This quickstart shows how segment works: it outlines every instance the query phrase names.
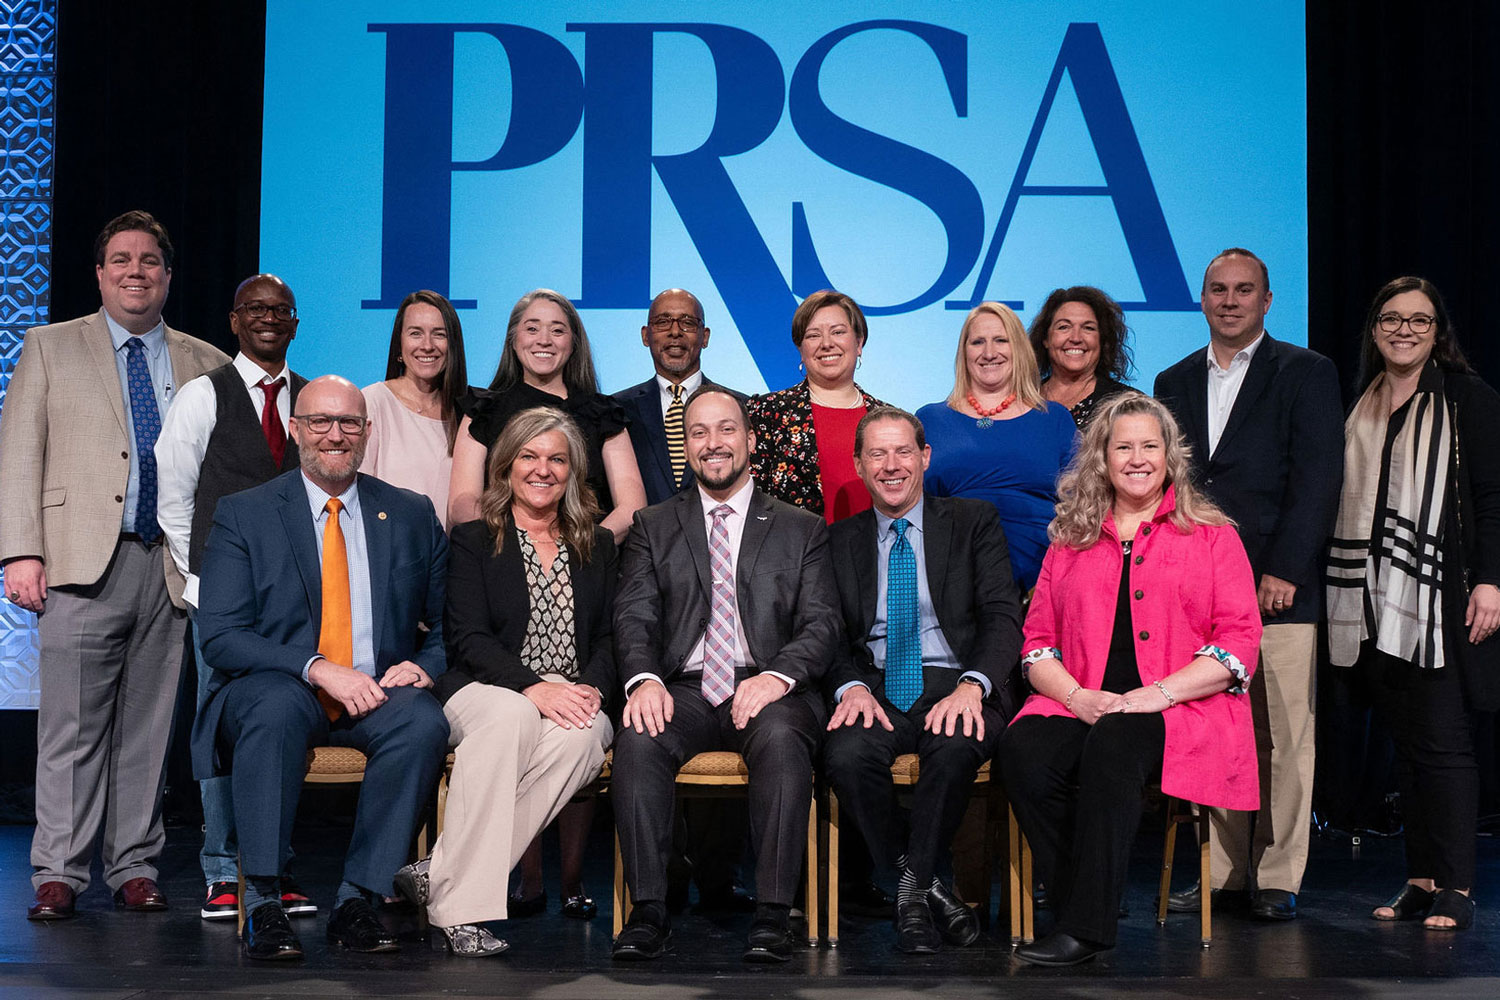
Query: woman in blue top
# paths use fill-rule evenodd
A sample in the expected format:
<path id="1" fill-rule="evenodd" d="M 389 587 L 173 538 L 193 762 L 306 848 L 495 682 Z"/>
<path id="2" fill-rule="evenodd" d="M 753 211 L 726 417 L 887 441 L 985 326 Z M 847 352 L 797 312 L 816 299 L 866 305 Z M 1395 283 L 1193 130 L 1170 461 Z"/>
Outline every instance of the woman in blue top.
<path id="1" fill-rule="evenodd" d="M 1034 585 L 1048 544 L 1047 527 L 1055 512 L 1057 479 L 1077 448 L 1077 427 L 1064 406 L 1046 403 L 1039 386 L 1038 365 L 1023 324 L 1012 310 L 996 302 L 983 302 L 969 313 L 962 327 L 955 363 L 955 386 L 946 401 L 929 404 L 918 411 L 933 453 L 925 479 L 926 490 L 934 495 L 977 497 L 996 505 L 1008 543 L 1013 571 L 1023 593 Z"/>

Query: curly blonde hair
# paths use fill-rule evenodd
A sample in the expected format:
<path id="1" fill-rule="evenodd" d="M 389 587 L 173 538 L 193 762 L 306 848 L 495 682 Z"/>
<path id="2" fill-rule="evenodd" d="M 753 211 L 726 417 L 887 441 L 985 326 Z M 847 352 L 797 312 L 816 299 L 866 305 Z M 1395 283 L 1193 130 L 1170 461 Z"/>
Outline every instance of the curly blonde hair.
<path id="1" fill-rule="evenodd" d="M 594 492 L 585 479 L 588 455 L 583 437 L 575 422 L 562 410 L 552 407 L 536 407 L 519 412 L 510 419 L 491 449 L 488 462 L 488 485 L 480 499 L 480 516 L 495 537 L 495 554 L 501 553 L 506 530 L 512 523 L 511 507 L 514 497 L 510 481 L 511 467 L 525 446 L 540 435 L 555 430 L 562 433 L 567 444 L 569 467 L 568 480 L 556 514 L 559 538 L 575 551 L 584 563 L 591 559 L 596 519 L 600 511 Z"/>
<path id="2" fill-rule="evenodd" d="M 1116 494 L 1109 475 L 1108 450 L 1116 422 L 1125 416 L 1144 415 L 1155 418 L 1161 430 L 1166 485 L 1175 486 L 1175 505 L 1169 519 L 1182 534 L 1189 534 L 1199 525 L 1231 525 L 1231 519 L 1210 500 L 1195 489 L 1190 478 L 1191 451 L 1169 409 L 1154 398 L 1132 390 L 1105 400 L 1088 426 L 1074 458 L 1059 479 L 1056 515 L 1048 529 L 1049 540 L 1062 542 L 1075 549 L 1086 549 L 1098 541 L 1106 514 L 1113 506 Z"/>

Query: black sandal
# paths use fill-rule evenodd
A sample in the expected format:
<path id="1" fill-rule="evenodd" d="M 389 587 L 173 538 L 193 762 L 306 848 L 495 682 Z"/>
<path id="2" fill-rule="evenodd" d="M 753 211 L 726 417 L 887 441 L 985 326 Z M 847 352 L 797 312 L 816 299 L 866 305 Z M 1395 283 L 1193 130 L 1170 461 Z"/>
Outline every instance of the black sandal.
<path id="1" fill-rule="evenodd" d="M 1469 929 L 1472 925 L 1475 911 L 1475 903 L 1471 897 L 1453 889 L 1444 889 L 1437 892 L 1428 917 L 1446 917 L 1454 920 L 1454 926 L 1428 926 L 1424 929 L 1436 931 L 1456 931 Z"/>
<path id="2" fill-rule="evenodd" d="M 1388 917 L 1377 916 L 1372 912 L 1372 919 L 1386 922 L 1411 920 L 1425 918 L 1434 903 L 1435 894 L 1411 883 L 1407 883 L 1395 896 L 1382 905 L 1394 911 L 1394 916 Z"/>

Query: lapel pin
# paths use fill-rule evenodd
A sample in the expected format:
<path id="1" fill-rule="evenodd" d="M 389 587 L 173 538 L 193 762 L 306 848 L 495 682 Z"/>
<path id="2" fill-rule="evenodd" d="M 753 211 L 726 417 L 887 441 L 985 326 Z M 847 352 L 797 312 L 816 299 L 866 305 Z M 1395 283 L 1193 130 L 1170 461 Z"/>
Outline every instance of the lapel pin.
<path id="1" fill-rule="evenodd" d="M 379 520 L 387 520 L 387 515 L 385 511 L 380 511 L 377 516 Z"/>

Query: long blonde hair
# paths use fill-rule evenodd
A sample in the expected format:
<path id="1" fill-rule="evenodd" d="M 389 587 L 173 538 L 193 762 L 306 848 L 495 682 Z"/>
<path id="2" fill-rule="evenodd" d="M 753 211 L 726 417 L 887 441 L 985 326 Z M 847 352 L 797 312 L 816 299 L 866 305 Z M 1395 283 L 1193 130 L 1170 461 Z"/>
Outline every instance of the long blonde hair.
<path id="1" fill-rule="evenodd" d="M 997 317 L 1001 323 L 1010 346 L 1011 356 L 1011 387 L 1019 402 L 1032 409 L 1044 410 L 1047 404 L 1041 390 L 1038 363 L 1026 331 L 1019 318 L 1010 308 L 998 302 L 988 301 L 981 303 L 969 312 L 961 328 L 955 360 L 955 382 L 946 403 L 953 409 L 962 409 L 971 391 L 971 385 L 966 356 L 966 345 L 972 326 L 980 316 L 988 314 Z"/>
<path id="2" fill-rule="evenodd" d="M 566 442 L 570 469 L 557 516 L 560 538 L 586 563 L 591 559 L 596 519 L 600 511 L 594 492 L 585 479 L 588 457 L 582 434 L 572 419 L 561 410 L 553 407 L 535 407 L 513 415 L 491 449 L 488 462 L 488 484 L 479 501 L 480 515 L 495 538 L 495 554 L 501 553 L 506 530 L 513 522 L 511 510 L 514 497 L 509 478 L 514 461 L 525 446 L 540 435 L 554 430 L 562 433 Z"/>
<path id="3" fill-rule="evenodd" d="M 1056 515 L 1048 529 L 1049 540 L 1060 541 L 1076 549 L 1086 549 L 1098 541 L 1105 516 L 1114 503 L 1115 493 L 1108 470 L 1108 448 L 1116 421 L 1129 415 L 1146 415 L 1155 418 L 1161 430 L 1166 485 L 1175 487 L 1175 505 L 1169 519 L 1182 534 L 1190 534 L 1198 525 L 1223 525 L 1232 523 L 1226 514 L 1193 487 L 1190 476 L 1191 451 L 1169 409 L 1156 399 L 1131 390 L 1106 400 L 1088 425 L 1075 457 L 1058 480 Z"/>

